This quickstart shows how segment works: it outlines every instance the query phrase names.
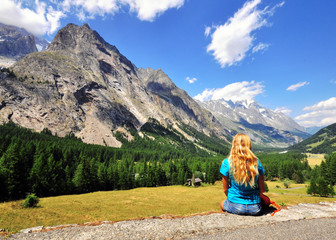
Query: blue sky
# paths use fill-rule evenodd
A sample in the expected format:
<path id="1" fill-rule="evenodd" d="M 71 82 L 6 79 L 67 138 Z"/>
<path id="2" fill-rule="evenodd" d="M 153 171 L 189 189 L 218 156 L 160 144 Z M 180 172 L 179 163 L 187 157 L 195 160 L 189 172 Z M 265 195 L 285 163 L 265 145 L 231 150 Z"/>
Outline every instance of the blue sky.
<path id="1" fill-rule="evenodd" d="M 71 22 L 80 25 L 87 23 L 107 41 L 115 46 L 138 67 L 160 69 L 167 73 L 176 85 L 187 91 L 189 95 L 203 101 L 222 98 L 234 100 L 253 99 L 263 106 L 273 110 L 282 111 L 304 126 L 325 126 L 336 122 L 336 1 L 332 0 L 283 0 L 148 0 L 38 0 L 34 1 L 22 0 L 1 0 L 0 22 L 22 27 L 51 41 L 60 28 Z"/>

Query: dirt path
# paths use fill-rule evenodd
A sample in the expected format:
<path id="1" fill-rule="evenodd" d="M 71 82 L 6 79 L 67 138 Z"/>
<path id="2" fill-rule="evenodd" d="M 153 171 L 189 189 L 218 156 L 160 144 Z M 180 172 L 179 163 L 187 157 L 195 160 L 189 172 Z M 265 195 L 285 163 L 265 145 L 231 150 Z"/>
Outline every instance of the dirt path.
<path id="1" fill-rule="evenodd" d="M 229 237 L 224 239 L 241 239 L 239 234 L 244 234 L 249 239 L 253 239 L 254 236 L 260 236 L 255 239 L 312 239 L 314 238 L 303 238 L 305 232 L 320 235 L 314 239 L 335 239 L 336 206 L 336 202 L 325 202 L 318 204 L 302 204 L 291 206 L 277 213 L 272 217 L 269 213 L 259 217 L 241 216 L 226 213 L 224 214 L 218 213 L 181 218 L 157 218 L 140 220 L 116 222 L 117 223 L 108 222 L 95 226 L 75 226 L 49 231 L 44 230 L 30 233 L 19 233 L 11 236 L 7 239 L 223 239 L 223 235 Z"/>

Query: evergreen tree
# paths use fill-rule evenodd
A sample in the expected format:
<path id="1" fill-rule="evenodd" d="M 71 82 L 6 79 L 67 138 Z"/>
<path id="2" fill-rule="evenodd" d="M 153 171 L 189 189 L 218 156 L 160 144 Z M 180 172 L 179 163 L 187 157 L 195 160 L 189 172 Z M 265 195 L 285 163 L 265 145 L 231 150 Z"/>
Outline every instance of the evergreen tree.
<path id="1" fill-rule="evenodd" d="M 1 188 L 0 195 L 0 202 L 7 200 L 9 198 L 8 194 L 8 190 L 7 186 L 8 182 L 7 182 L 8 177 L 8 173 L 6 168 L 4 167 L 2 163 L 2 159 L 0 159 L 0 190 Z"/>
<path id="2" fill-rule="evenodd" d="M 89 192 L 93 190 L 94 190 L 94 186 L 96 182 L 97 175 L 92 175 L 92 174 L 95 170 L 96 169 L 92 170 L 90 164 L 90 160 L 86 159 L 82 159 L 81 163 L 78 165 L 74 174 L 73 180 L 72 180 L 76 190 L 78 193 L 82 193 Z"/>
<path id="3" fill-rule="evenodd" d="M 109 182 L 108 169 L 105 163 L 100 163 L 98 169 L 98 174 L 97 172 L 98 178 L 98 179 L 101 191 L 102 190 L 108 190 Z"/>
<path id="4" fill-rule="evenodd" d="M 27 170 L 30 171 L 27 165 L 19 155 L 20 149 L 20 141 L 14 138 L 6 151 L 3 155 L 0 160 L 0 165 L 2 168 L 2 175 L 5 175 L 7 188 L 8 197 L 11 199 L 16 199 L 24 197 L 29 190 L 27 183 Z"/>
<path id="5" fill-rule="evenodd" d="M 65 176 L 66 186 L 65 193 L 69 194 L 73 192 L 74 190 L 74 186 L 72 180 L 73 176 L 71 175 L 73 175 L 69 166 L 68 164 L 65 169 Z"/>
<path id="6" fill-rule="evenodd" d="M 326 162 L 327 169 L 326 171 L 327 179 L 326 179 L 328 183 L 332 186 L 334 186 L 336 183 L 336 153 L 331 153 L 333 154 L 328 155 L 325 160 Z"/>
<path id="7" fill-rule="evenodd" d="M 317 180 L 317 193 L 321 196 L 329 196 L 327 195 L 331 194 L 330 188 L 327 183 L 327 182 L 324 177 L 320 176 Z"/>
<path id="8" fill-rule="evenodd" d="M 40 152 L 39 153 L 35 154 L 33 167 L 32 168 L 30 172 L 29 180 L 31 184 L 31 190 L 39 196 L 48 196 L 49 194 L 50 184 L 49 186 L 50 181 L 49 177 L 48 160 L 45 152 Z"/>
<path id="9" fill-rule="evenodd" d="M 312 176 L 310 182 L 310 184 L 307 189 L 307 193 L 310 194 L 314 195 L 318 193 L 317 185 L 316 184 L 316 180 L 315 176 Z"/>

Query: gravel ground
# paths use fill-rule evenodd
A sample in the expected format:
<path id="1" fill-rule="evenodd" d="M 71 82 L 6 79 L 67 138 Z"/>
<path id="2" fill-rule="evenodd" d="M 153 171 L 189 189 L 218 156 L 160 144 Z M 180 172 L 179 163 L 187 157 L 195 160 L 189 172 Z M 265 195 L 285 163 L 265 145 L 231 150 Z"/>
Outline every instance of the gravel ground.
<path id="1" fill-rule="evenodd" d="M 302 204 L 290 206 L 286 209 L 283 209 L 272 217 L 269 213 L 258 217 L 246 216 L 241 216 L 225 213 L 217 213 L 206 215 L 199 215 L 182 218 L 169 218 L 169 216 L 149 219 L 115 222 L 105 222 L 92 226 L 90 224 L 82 225 L 65 226 L 60 229 L 56 226 L 48 229 L 43 227 L 32 229 L 25 229 L 20 233 L 9 236 L 8 239 L 117 239 L 224 239 L 327 239 L 336 239 L 336 202 L 327 202 L 318 204 Z M 42 231 L 34 231 L 42 228 Z"/>

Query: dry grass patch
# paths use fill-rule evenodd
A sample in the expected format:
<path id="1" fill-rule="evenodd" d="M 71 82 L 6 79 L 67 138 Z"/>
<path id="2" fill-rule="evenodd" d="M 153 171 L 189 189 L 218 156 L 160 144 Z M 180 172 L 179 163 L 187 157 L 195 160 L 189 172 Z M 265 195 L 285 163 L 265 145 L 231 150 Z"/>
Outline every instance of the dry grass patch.
<path id="1" fill-rule="evenodd" d="M 321 163 L 323 159 L 324 161 L 324 154 L 315 154 L 307 153 L 306 155 L 308 156 L 307 161 L 308 159 L 308 163 L 310 167 L 314 167 L 314 166 L 322 164 Z"/>
<path id="2" fill-rule="evenodd" d="M 50 226 L 75 223 L 80 224 L 87 222 L 106 221 L 116 221 L 164 215 L 164 214 L 171 215 L 185 216 L 197 213 L 218 211 L 220 202 L 224 198 L 224 194 L 221 190 L 221 186 L 217 184 L 212 186 L 207 186 L 195 188 L 180 186 L 174 186 L 151 188 L 140 188 L 122 191 L 111 191 L 90 193 L 86 194 L 41 198 L 38 208 L 26 209 L 21 206 L 23 201 L 9 202 L 0 204 L 0 227 L 14 231 L 35 226 Z"/>

